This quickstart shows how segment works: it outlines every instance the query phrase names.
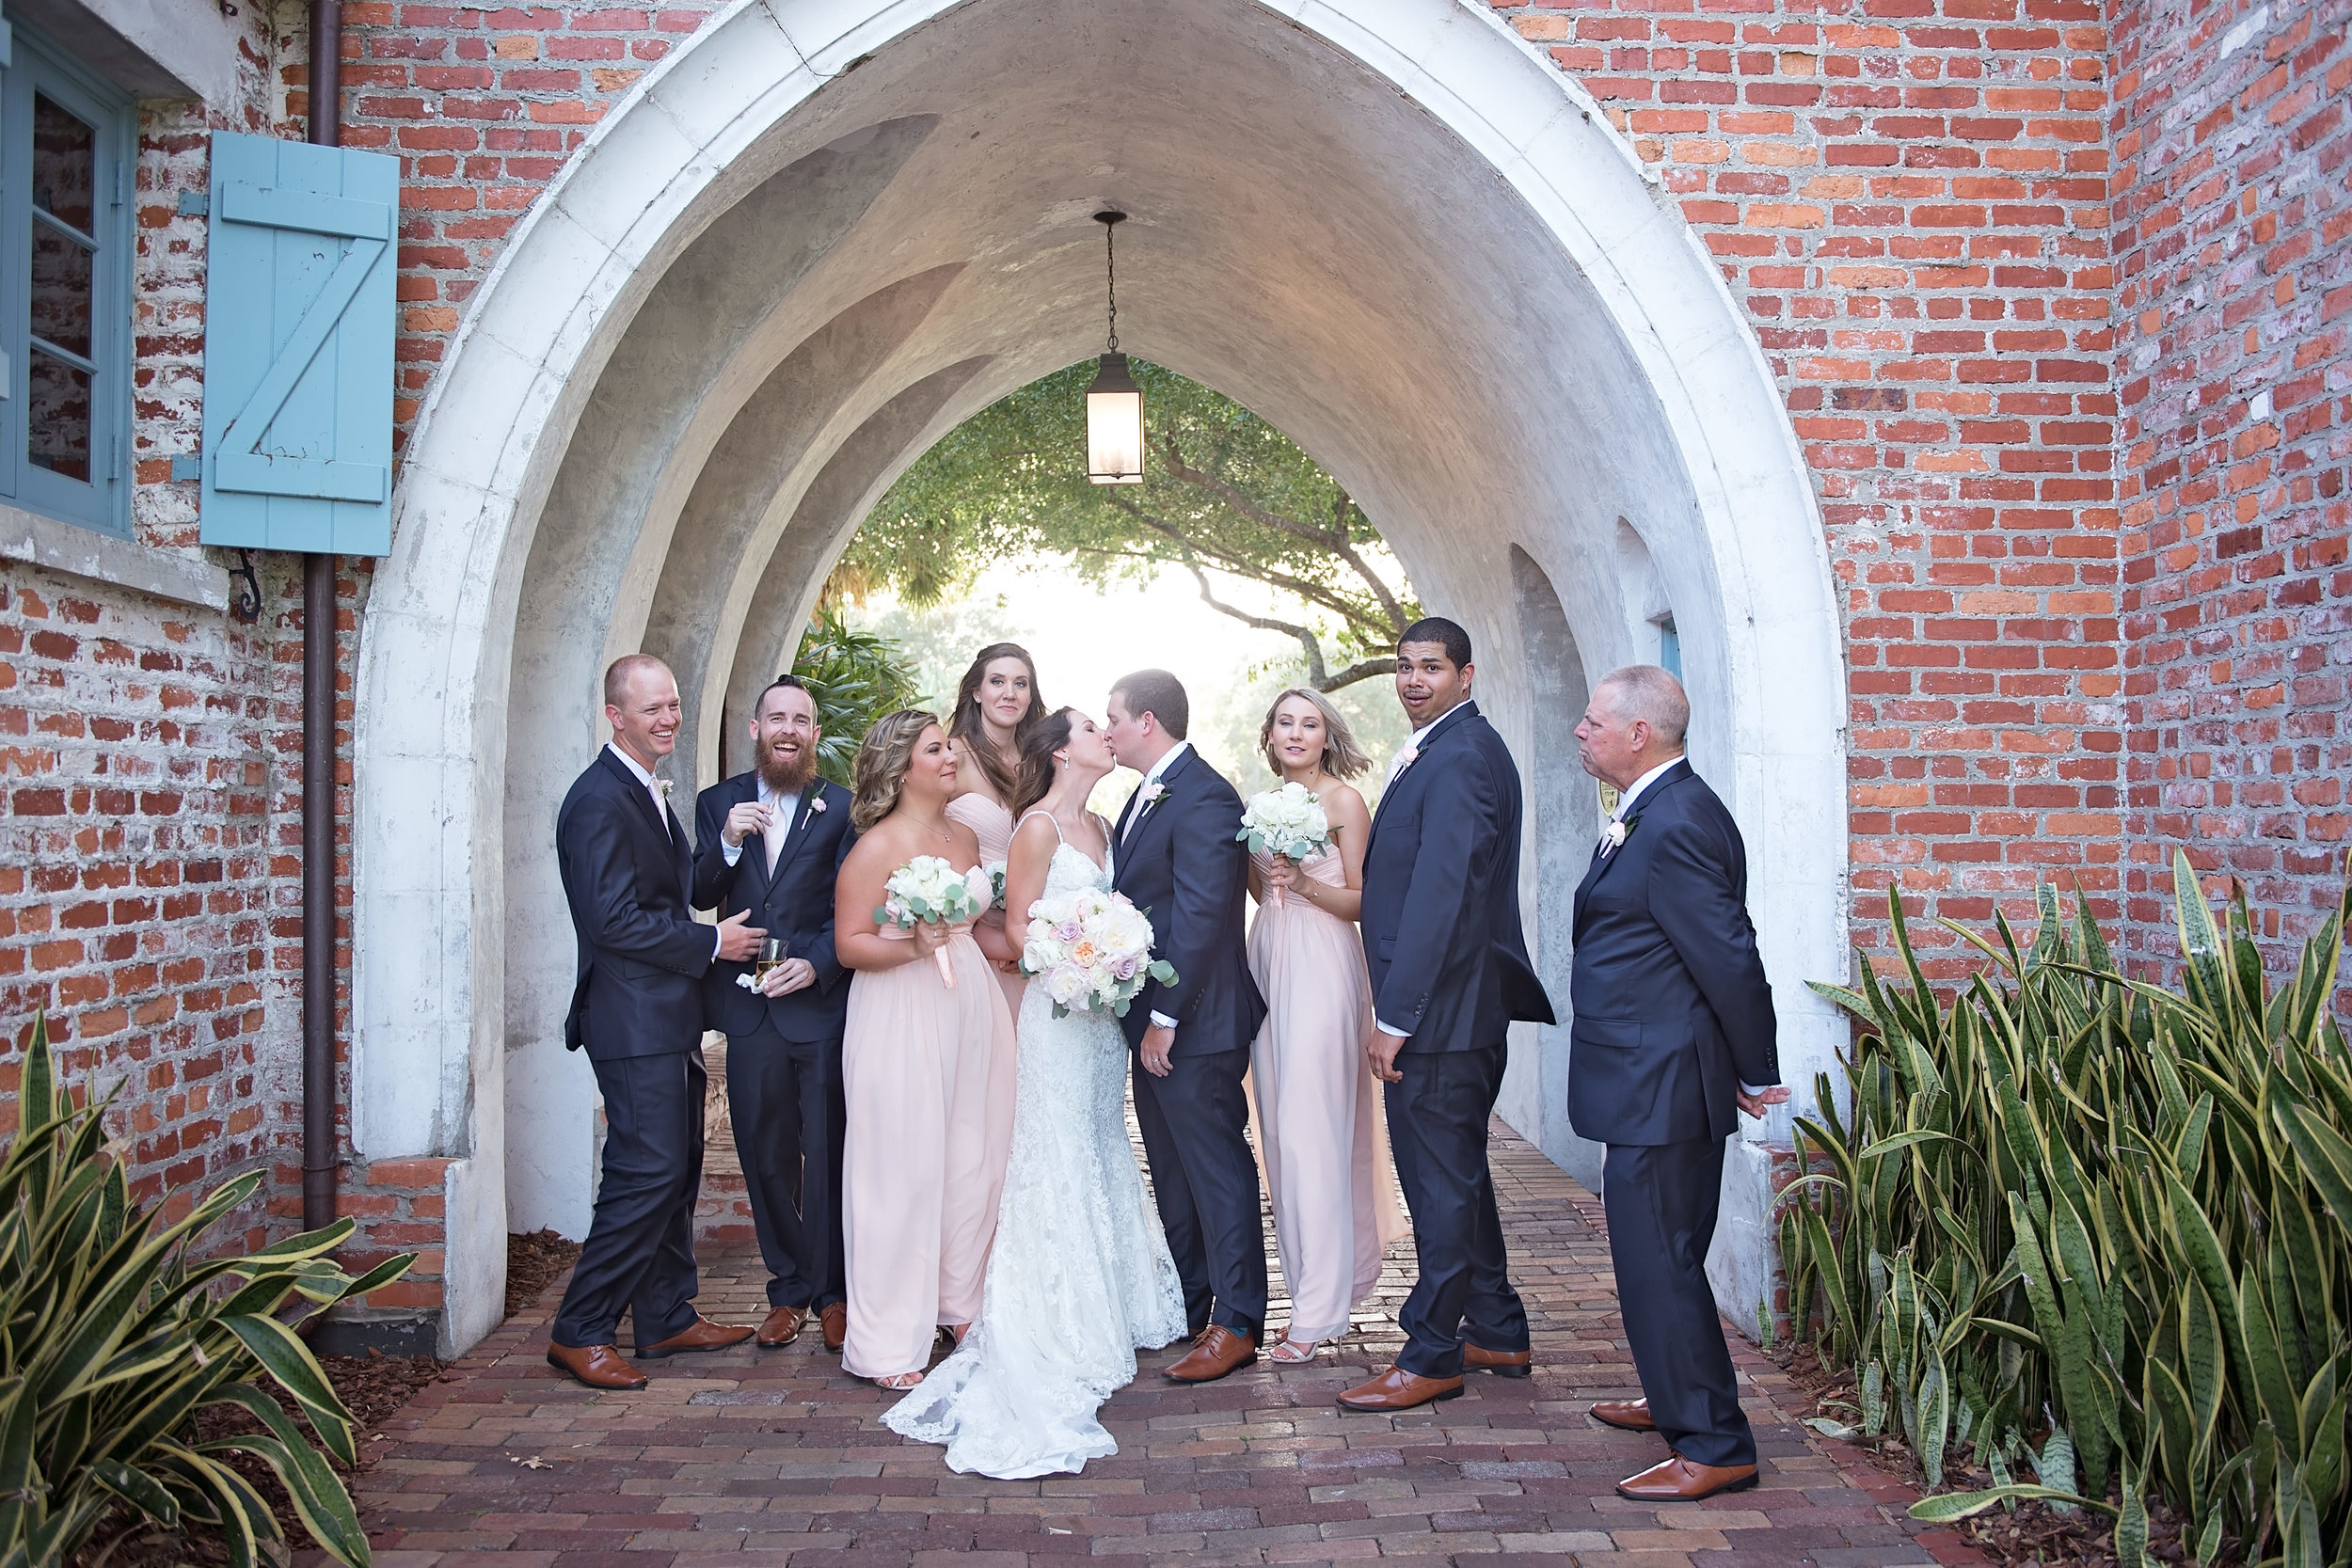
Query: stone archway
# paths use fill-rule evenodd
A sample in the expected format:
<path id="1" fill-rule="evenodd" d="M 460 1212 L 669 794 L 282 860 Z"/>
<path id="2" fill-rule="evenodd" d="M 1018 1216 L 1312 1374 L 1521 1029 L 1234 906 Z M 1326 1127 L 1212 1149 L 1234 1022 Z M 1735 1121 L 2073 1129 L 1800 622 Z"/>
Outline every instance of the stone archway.
<path id="1" fill-rule="evenodd" d="M 454 343 L 407 451 L 393 546 L 365 616 L 357 744 L 354 1143 L 368 1159 L 450 1155 L 444 1348 L 470 1344 L 498 1315 L 511 1151 L 522 1198 L 542 1208 L 585 1196 L 591 1126 L 585 1067 L 552 1043 L 572 958 L 549 844 L 555 801 L 598 740 L 594 675 L 609 654 L 644 645 L 681 670 L 701 781 L 715 775 L 718 716 L 729 691 L 777 666 L 839 545 L 887 483 L 935 436 L 996 396 L 1100 346 L 1100 204 L 1123 206 L 1121 331 L 1128 347 L 1244 401 L 1300 440 L 1365 503 L 1430 603 L 1465 621 L 1481 646 L 1482 694 L 1538 781 L 1526 903 L 1595 829 L 1591 792 L 1559 781 L 1556 745 L 1535 743 L 1585 673 L 1658 655 L 1643 632 L 1653 595 L 1670 606 L 1695 705 L 1694 759 L 1731 800 L 1752 842 L 1755 907 L 1786 1008 L 1783 1058 L 1798 1085 L 1830 1063 L 1840 1027 L 1800 986 L 1844 962 L 1843 680 L 1836 610 L 1806 472 L 1764 361 L 1705 250 L 1581 91 L 1484 7 L 1460 0 L 742 0 L 665 61 L 596 134 L 517 230 Z M 1753 1302 L 1767 1261 L 1761 1151 L 1727 1177 L 1726 1300 Z M 1555 1084 L 1516 1071 L 1513 1113 L 1534 1137 Z M 1643 540 L 1655 581 L 1625 581 L 1619 530 Z"/>

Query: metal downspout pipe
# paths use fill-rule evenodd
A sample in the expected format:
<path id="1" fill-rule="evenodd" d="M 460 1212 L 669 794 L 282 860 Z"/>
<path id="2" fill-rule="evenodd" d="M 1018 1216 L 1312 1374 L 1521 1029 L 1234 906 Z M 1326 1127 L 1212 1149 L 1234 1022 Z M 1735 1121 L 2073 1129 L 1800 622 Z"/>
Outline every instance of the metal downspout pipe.
<path id="1" fill-rule="evenodd" d="M 337 647 L 336 556 L 309 552 L 304 559 L 302 890 L 303 962 L 302 1176 L 303 1228 L 323 1228 L 336 1218 L 336 858 L 335 804 Z M 309 141 L 323 146 L 340 146 L 340 0 L 312 0 L 310 11 L 310 38 Z"/>

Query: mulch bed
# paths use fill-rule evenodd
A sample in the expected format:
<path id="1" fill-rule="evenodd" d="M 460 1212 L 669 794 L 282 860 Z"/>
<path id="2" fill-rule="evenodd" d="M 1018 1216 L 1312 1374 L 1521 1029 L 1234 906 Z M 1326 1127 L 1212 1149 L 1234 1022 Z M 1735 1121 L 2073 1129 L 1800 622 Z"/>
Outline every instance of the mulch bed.
<path id="1" fill-rule="evenodd" d="M 1998 1507 L 1947 1526 L 2006 1568 L 2117 1568 L 2111 1520 L 2079 1511 L 2066 1514 L 2039 1500 L 2019 1500 L 2006 1510 Z M 1851 1425 L 1861 1405 L 1858 1386 L 1850 1375 L 1822 1367 L 1810 1343 L 1779 1352 L 1775 1357 L 1793 1382 L 1814 1401 L 1814 1414 Z M 1924 1472 L 1899 1432 L 1852 1442 L 1879 1467 L 1925 1491 Z M 2191 1557 L 2182 1538 L 2182 1521 L 2159 1499 L 2150 1499 L 2151 1538 L 2147 1555 L 2153 1561 L 2185 1562 Z M 1975 1491 L 1996 1484 L 1987 1468 L 1947 1459 L 1943 1478 L 1943 1491 Z M 2029 1482 L 2034 1479 L 2029 1469 L 2015 1479 Z M 2225 1547 L 2221 1563 L 2235 1561 Z M 2108 1501 L 2120 1500 L 2111 1490 Z"/>
<path id="2" fill-rule="evenodd" d="M 549 1228 L 525 1235 L 509 1235 L 504 1311 L 508 1318 L 535 1304 L 548 1286 L 572 1265 L 581 1251 L 580 1244 L 564 1238 Z"/>
<path id="3" fill-rule="evenodd" d="M 370 1440 L 381 1435 L 381 1425 L 424 1386 L 448 1377 L 442 1363 L 430 1356 L 398 1357 L 371 1351 L 361 1355 L 317 1355 L 316 1359 L 353 1418 L 358 1465 L 348 1468 L 329 1456 L 328 1462 L 345 1481 L 372 1466 L 382 1446 Z M 74 1560 L 73 1568 L 224 1568 L 230 1560 L 224 1542 L 208 1534 L 175 1535 L 141 1526 L 129 1531 L 101 1532 Z M 580 1247 L 548 1229 L 534 1234 L 510 1236 L 505 1313 L 508 1317 L 530 1307 L 576 1259 Z M 288 1542 L 298 1550 L 312 1544 L 282 1487 L 262 1460 L 233 1453 L 228 1461 L 268 1499 Z M 204 1411 L 198 1418 L 198 1437 L 207 1439 L 262 1431 L 258 1420 L 234 1407 Z M 263 1386 L 307 1432 L 309 1425 L 289 1398 L 267 1382 Z"/>

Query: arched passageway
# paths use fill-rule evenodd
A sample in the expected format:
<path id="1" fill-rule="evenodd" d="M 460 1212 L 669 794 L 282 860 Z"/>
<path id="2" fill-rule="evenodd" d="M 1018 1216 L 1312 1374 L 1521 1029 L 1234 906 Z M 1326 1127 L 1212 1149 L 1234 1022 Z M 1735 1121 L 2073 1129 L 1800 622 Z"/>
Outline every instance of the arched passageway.
<path id="1" fill-rule="evenodd" d="M 526 221 L 472 310 L 409 447 L 394 544 L 367 612 L 358 711 L 355 1141 L 368 1158 L 453 1155 L 444 1343 L 468 1344 L 495 1320 L 507 1226 L 583 1220 L 595 1127 L 588 1069 L 557 1043 L 573 950 L 549 843 L 556 802 L 598 739 L 596 674 L 608 657 L 642 645 L 679 671 L 691 721 L 674 773 L 682 789 L 716 777 L 719 714 L 786 660 L 826 567 L 874 499 L 929 442 L 996 396 L 1100 347 L 1102 204 L 1123 206 L 1121 336 L 1129 348 L 1243 401 L 1299 440 L 1365 505 L 1430 605 L 1464 620 L 1480 644 L 1480 694 L 1534 775 L 1525 896 L 1551 979 L 1565 980 L 1560 878 L 1581 868 L 1597 816 L 1563 736 L 1591 673 L 1660 654 L 1659 622 L 1670 615 L 1695 705 L 1693 759 L 1733 802 L 1753 847 L 1753 902 L 1786 1006 L 1783 1058 L 1797 1084 L 1828 1063 L 1839 1028 L 1798 984 L 1842 965 L 1842 682 L 1836 613 L 1807 482 L 1772 384 L 1708 258 L 1581 93 L 1482 6 L 1438 0 L 1328 5 L 1253 0 L 746 0 L 696 34 L 608 121 Z M 1762 1157 L 1733 1162 L 1721 1285 L 1751 1304 L 1764 1266 Z M 1530 1038 L 1517 1055 L 1505 1112 L 1574 1164 L 1557 1110 L 1565 1043 Z"/>

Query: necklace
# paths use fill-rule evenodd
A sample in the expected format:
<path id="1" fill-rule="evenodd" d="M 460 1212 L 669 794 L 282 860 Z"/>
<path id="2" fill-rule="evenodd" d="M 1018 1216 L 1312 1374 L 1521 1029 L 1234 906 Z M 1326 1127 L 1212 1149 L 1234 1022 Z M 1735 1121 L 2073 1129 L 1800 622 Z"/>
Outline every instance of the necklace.
<path id="1" fill-rule="evenodd" d="M 930 830 L 944 841 L 952 843 L 952 833 L 943 825 L 927 822 L 910 813 L 910 818 Z"/>

